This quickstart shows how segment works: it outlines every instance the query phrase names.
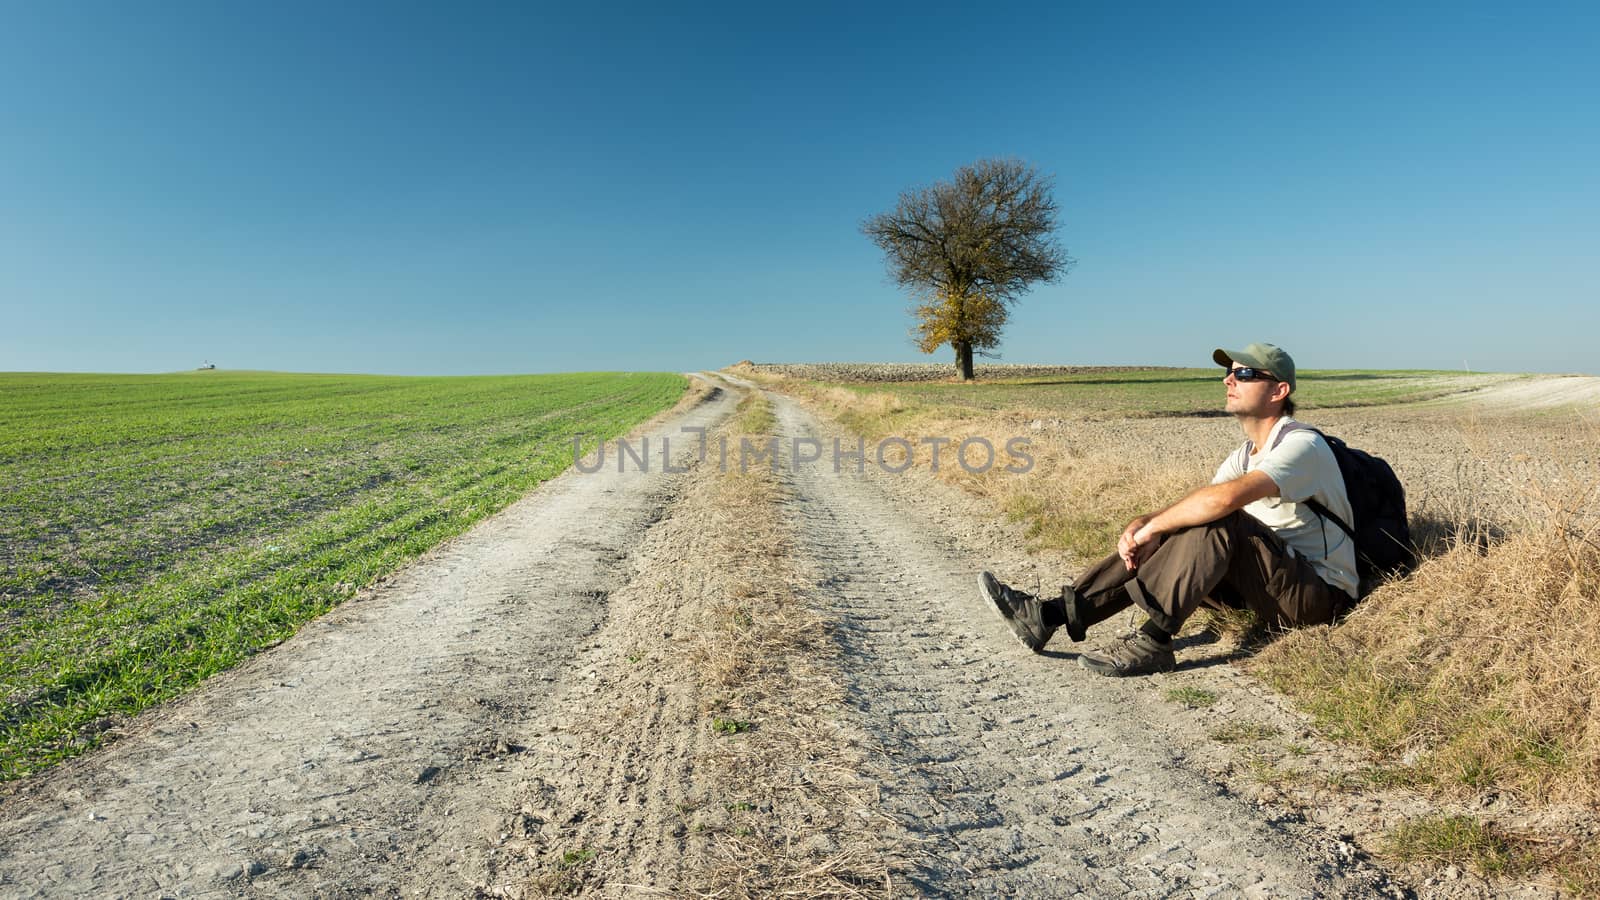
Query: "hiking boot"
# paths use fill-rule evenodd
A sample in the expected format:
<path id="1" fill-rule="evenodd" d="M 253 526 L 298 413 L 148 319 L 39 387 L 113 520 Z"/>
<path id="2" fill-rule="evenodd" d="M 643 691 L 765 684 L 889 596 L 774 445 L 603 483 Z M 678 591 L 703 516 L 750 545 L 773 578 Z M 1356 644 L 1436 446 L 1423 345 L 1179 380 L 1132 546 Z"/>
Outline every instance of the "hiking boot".
<path id="1" fill-rule="evenodd" d="M 1102 675 L 1113 676 L 1142 675 L 1173 670 L 1175 666 L 1175 657 L 1171 643 L 1160 643 L 1142 631 L 1137 631 L 1119 640 L 1113 647 L 1099 653 L 1084 653 L 1079 656 L 1079 662 L 1085 668 Z"/>
<path id="2" fill-rule="evenodd" d="M 1046 626 L 1043 621 L 1042 602 L 1033 595 L 1014 589 L 1000 582 L 990 573 L 986 571 L 980 574 L 980 592 L 996 608 L 1011 627 L 1018 640 L 1031 651 L 1037 653 L 1041 652 L 1056 630 L 1055 626 Z"/>

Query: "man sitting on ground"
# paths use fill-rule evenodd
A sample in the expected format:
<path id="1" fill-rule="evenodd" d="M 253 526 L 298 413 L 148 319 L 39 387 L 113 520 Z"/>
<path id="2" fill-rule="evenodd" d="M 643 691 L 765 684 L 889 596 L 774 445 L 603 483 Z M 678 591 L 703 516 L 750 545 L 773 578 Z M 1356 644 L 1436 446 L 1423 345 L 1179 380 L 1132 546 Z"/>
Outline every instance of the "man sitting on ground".
<path id="1" fill-rule="evenodd" d="M 1212 358 L 1225 369 L 1226 411 L 1235 416 L 1247 440 L 1221 464 L 1213 481 L 1162 510 L 1132 520 L 1119 538 L 1117 551 L 1090 568 L 1056 598 L 1042 599 L 1002 584 L 989 572 L 980 573 L 980 587 L 1028 649 L 1038 653 L 1062 626 L 1074 641 L 1084 640 L 1087 629 L 1136 604 L 1149 618 L 1143 627 L 1104 652 L 1081 654 L 1080 663 L 1093 672 L 1120 677 L 1174 669 L 1173 636 L 1208 595 L 1230 605 L 1244 605 L 1269 625 L 1302 626 L 1330 621 L 1353 602 L 1359 588 L 1354 543 L 1340 526 L 1315 513 L 1305 501 L 1313 499 L 1347 523 L 1353 516 L 1338 463 L 1323 436 L 1292 419 L 1295 366 L 1288 353 L 1271 344 L 1253 343 L 1241 351 L 1216 350 Z"/>

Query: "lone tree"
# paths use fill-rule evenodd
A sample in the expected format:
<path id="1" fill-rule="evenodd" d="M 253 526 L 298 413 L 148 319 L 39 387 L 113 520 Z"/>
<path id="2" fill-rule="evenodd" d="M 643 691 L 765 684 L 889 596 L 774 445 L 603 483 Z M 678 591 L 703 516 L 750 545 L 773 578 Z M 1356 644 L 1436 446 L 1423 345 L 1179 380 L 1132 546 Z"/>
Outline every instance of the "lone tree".
<path id="1" fill-rule="evenodd" d="M 861 230 L 885 252 L 889 270 L 896 282 L 919 298 L 913 309 L 918 321 L 912 332 L 922 353 L 931 353 L 944 343 L 953 347 L 961 379 L 973 379 L 973 353 L 993 358 L 987 351 L 997 346 L 1011 306 L 1034 282 L 1052 282 L 1068 271 L 1074 262 L 1054 239 L 1057 209 L 1051 195 L 1052 179 L 1018 160 L 983 160 L 958 169 L 953 180 L 903 192 L 894 210 L 865 220 Z"/>

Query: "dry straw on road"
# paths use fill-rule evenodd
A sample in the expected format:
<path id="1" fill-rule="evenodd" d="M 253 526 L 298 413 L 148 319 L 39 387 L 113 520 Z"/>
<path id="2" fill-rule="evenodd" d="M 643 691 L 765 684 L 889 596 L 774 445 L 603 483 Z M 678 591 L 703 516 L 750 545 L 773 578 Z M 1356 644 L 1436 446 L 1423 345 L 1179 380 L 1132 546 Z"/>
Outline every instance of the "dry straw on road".
<path id="1" fill-rule="evenodd" d="M 714 451 L 638 551 L 637 571 L 626 588 L 610 596 L 611 616 L 592 647 L 593 675 L 578 718 L 562 724 L 536 752 L 549 762 L 528 785 L 518 848 L 529 864 L 520 879 L 509 868 L 493 890 L 503 895 L 652 895 L 724 897 L 877 897 L 893 892 L 895 866 L 882 842 L 876 789 L 864 776 L 863 738 L 846 719 L 838 646 L 829 635 L 830 624 L 806 603 L 810 574 L 794 569 L 791 541 L 776 507 L 784 500 L 777 479 L 765 467 L 717 472 Z M 746 399 L 726 433 L 736 446 L 740 435 L 760 435 L 773 425 L 764 401 Z"/>
<path id="2" fill-rule="evenodd" d="M 860 736 L 849 731 L 839 717 L 846 700 L 838 662 L 839 648 L 829 635 L 830 623 L 805 603 L 805 575 L 792 569 L 792 537 L 783 530 L 775 508 L 781 502 L 780 487 L 768 471 L 756 469 L 747 474 L 727 473 L 713 487 L 712 503 L 720 524 L 715 531 L 729 578 L 724 598 L 713 604 L 690 658 L 706 687 L 707 714 L 734 734 L 719 744 L 708 773 L 726 794 L 743 798 L 730 806 L 726 836 L 698 878 L 703 896 L 732 897 L 808 896 L 880 896 L 892 890 L 891 874 L 876 837 L 884 820 L 874 809 L 875 791 L 861 778 Z M 774 424 L 767 401 L 753 394 L 745 400 L 733 427 L 736 434 L 765 435 Z"/>

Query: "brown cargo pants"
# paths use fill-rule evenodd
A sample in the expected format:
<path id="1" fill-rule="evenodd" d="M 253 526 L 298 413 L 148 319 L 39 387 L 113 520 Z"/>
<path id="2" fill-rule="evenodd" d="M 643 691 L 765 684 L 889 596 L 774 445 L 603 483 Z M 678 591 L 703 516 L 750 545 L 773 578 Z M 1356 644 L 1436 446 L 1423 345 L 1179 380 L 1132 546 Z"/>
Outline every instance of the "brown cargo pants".
<path id="1" fill-rule="evenodd" d="M 1219 602 L 1251 608 L 1263 623 L 1272 626 L 1300 626 L 1329 622 L 1353 602 L 1345 592 L 1324 582 L 1308 561 L 1290 552 L 1272 530 L 1241 510 L 1214 521 L 1169 534 L 1148 560 L 1131 573 L 1115 552 L 1085 571 L 1072 586 L 1079 596 L 1078 610 L 1086 627 L 1103 621 L 1134 604 L 1145 612 L 1156 627 L 1173 634 L 1209 595 Z"/>

